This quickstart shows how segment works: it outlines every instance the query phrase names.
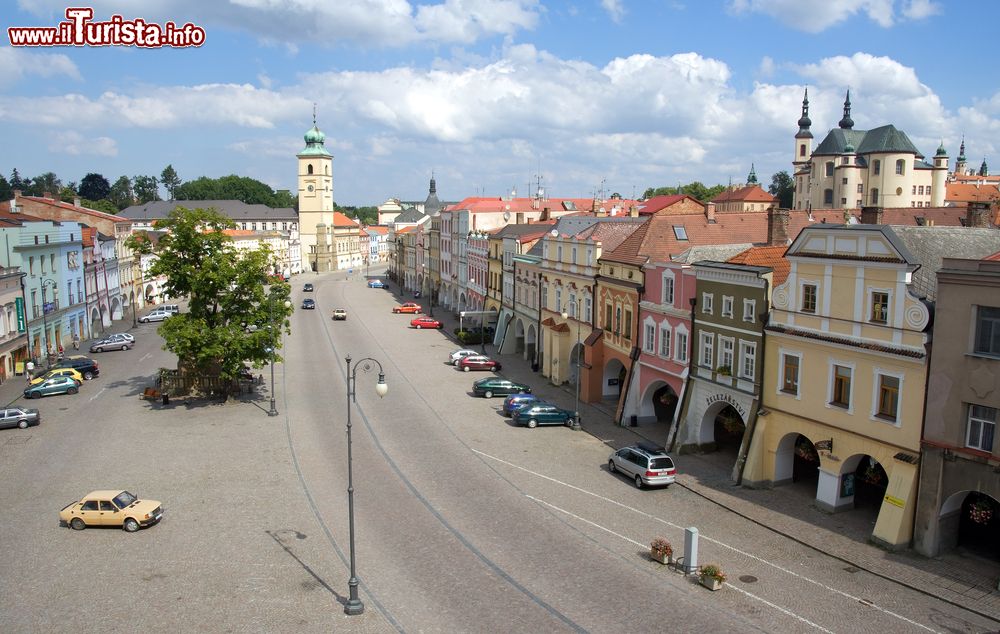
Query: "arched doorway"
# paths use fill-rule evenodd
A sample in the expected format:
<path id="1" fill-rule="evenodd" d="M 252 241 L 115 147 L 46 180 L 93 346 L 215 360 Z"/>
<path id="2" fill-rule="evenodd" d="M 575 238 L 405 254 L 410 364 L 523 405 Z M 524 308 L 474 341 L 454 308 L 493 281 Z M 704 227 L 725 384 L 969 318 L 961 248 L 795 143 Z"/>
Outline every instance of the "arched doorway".
<path id="1" fill-rule="evenodd" d="M 525 351 L 525 331 L 523 321 L 517 318 L 514 322 L 514 353 L 523 355 Z"/>
<path id="2" fill-rule="evenodd" d="M 603 400 L 617 403 L 620 396 L 626 373 L 625 368 L 621 361 L 611 357 L 605 366 L 603 374 L 601 393 Z"/>
<path id="3" fill-rule="evenodd" d="M 746 430 L 746 426 L 741 416 L 732 405 L 727 404 L 715 415 L 713 423 L 713 430 L 716 450 L 724 453 L 732 454 L 734 460 L 738 453 Z"/>
<path id="4" fill-rule="evenodd" d="M 996 560 L 1000 558 L 1000 539 L 998 539 L 998 529 L 1000 529 L 1000 504 L 990 496 L 977 492 L 969 492 L 962 503 L 959 517 L 958 536 L 958 545 L 976 554 Z"/>
<path id="5" fill-rule="evenodd" d="M 785 435 L 779 442 L 775 453 L 774 484 L 800 484 L 811 489 L 810 495 L 814 498 L 818 483 L 820 461 L 818 453 L 809 438 L 801 434 L 793 432 Z"/>
<path id="6" fill-rule="evenodd" d="M 569 356 L 569 361 L 568 380 L 570 384 L 575 385 L 579 371 L 583 363 L 583 347 L 582 343 L 575 343 Z"/>
<path id="7" fill-rule="evenodd" d="M 854 508 L 859 509 L 865 509 L 872 512 L 876 517 L 880 510 L 885 495 L 889 480 L 888 475 L 883 466 L 869 455 L 862 456 L 854 470 Z"/>
<path id="8" fill-rule="evenodd" d="M 652 393 L 652 406 L 657 422 L 670 424 L 673 420 L 679 400 L 678 395 L 670 385 L 665 384 Z"/>

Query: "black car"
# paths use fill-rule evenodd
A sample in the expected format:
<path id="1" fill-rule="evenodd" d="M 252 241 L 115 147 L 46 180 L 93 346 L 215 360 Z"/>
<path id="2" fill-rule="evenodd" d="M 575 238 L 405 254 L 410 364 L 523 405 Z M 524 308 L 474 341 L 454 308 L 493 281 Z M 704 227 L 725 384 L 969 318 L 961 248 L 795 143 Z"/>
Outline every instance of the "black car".
<path id="1" fill-rule="evenodd" d="M 482 396 L 486 398 L 491 398 L 495 395 L 507 395 L 517 393 L 531 393 L 531 388 L 527 384 L 520 383 L 501 377 L 489 377 L 477 380 L 473 384 L 473 393 L 477 396 Z"/>
<path id="2" fill-rule="evenodd" d="M 304 284 L 303 291 L 306 292 L 312 292 L 314 289 L 313 284 L 309 283 L 305 283 L 307 284 Z"/>
<path id="3" fill-rule="evenodd" d="M 89 380 L 99 376 L 99 367 L 96 361 L 81 355 L 73 355 L 64 358 L 56 363 L 53 367 L 58 368 L 74 368 L 82 375 L 85 380 Z"/>
<path id="4" fill-rule="evenodd" d="M 301 307 L 303 309 L 315 309 L 315 300 L 308 298 L 303 300 Z"/>

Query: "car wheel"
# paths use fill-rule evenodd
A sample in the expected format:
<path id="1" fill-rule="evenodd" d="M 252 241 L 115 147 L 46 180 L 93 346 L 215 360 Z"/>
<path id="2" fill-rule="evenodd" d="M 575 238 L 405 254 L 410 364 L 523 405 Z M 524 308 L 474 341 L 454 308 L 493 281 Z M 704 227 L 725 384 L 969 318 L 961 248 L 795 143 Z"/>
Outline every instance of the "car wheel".
<path id="1" fill-rule="evenodd" d="M 613 460 L 609 460 L 608 464 L 608 468 L 610 473 L 616 473 L 617 471 L 616 467 Z"/>
<path id="2" fill-rule="evenodd" d="M 640 475 L 636 475 L 634 480 L 636 488 L 640 489 L 643 488 L 643 483 Z"/>
<path id="3" fill-rule="evenodd" d="M 86 380 L 90 380 L 94 378 L 93 372 L 89 371 L 85 371 L 83 374 L 83 378 Z"/>
<path id="4" fill-rule="evenodd" d="M 74 386 L 67 389 L 67 393 L 72 395 L 78 393 L 78 388 Z"/>
<path id="5" fill-rule="evenodd" d="M 98 353 L 103 352 L 103 348 L 98 347 L 94 347 L 93 349 L 92 347 L 92 351 Z"/>
<path id="6" fill-rule="evenodd" d="M 501 370 L 501 366 L 500 364 L 496 364 L 493 368 L 493 371 L 499 371 Z"/>
<path id="7" fill-rule="evenodd" d="M 86 529 L 86 524 L 81 518 L 77 517 L 70 520 L 70 527 L 74 530 L 80 531 Z"/>
<path id="8" fill-rule="evenodd" d="M 470 367 L 466 365 L 466 366 L 463 367 L 463 371 L 468 372 L 470 371 Z"/>
<path id="9" fill-rule="evenodd" d="M 20 429 L 24 429 L 28 427 L 28 423 L 26 420 L 22 420 L 18 422 L 18 426 Z"/>
<path id="10" fill-rule="evenodd" d="M 527 423 L 527 427 L 530 428 L 536 428 L 538 424 L 536 419 L 529 419 Z"/>
<path id="11" fill-rule="evenodd" d="M 484 397 L 488 399 L 493 397 L 493 392 L 488 390 L 484 393 Z"/>
<path id="12" fill-rule="evenodd" d="M 128 532 L 135 532 L 139 530 L 140 526 L 137 520 L 130 517 L 126 518 L 123 524 L 123 529 Z"/>
<path id="13" fill-rule="evenodd" d="M 130 348 L 126 345 L 122 345 L 120 349 L 121 351 L 125 351 L 129 349 Z"/>
<path id="14" fill-rule="evenodd" d="M 31 399 L 38 398 L 39 395 L 38 392 L 29 392 L 25 394 L 26 398 Z"/>
<path id="15" fill-rule="evenodd" d="M 147 319 L 139 319 L 139 322 L 142 323 L 148 323 L 149 320 Z"/>

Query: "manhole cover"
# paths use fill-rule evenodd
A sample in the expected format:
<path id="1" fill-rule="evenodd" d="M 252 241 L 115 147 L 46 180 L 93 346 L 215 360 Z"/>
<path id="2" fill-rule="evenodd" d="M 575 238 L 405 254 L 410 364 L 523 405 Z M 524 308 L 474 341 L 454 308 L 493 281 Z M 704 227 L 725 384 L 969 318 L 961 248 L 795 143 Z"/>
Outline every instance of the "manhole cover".
<path id="1" fill-rule="evenodd" d="M 750 575 L 743 575 L 739 577 L 740 581 L 744 583 L 753 583 L 758 581 L 757 577 Z"/>
<path id="2" fill-rule="evenodd" d="M 856 573 L 860 571 L 860 568 L 854 567 L 855 566 L 850 566 L 845 568 L 844 569 L 844 570 L 852 574 Z"/>

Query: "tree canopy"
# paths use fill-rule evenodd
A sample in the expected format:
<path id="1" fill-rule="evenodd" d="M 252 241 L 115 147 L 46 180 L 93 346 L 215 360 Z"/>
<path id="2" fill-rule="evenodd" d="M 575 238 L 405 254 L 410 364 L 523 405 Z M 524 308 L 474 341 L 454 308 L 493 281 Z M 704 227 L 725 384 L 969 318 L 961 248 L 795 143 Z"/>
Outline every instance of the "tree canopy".
<path id="1" fill-rule="evenodd" d="M 794 183 L 787 171 L 779 171 L 772 176 L 772 181 L 768 188 L 769 193 L 770 193 L 778 198 L 778 207 L 786 209 L 790 209 L 793 203 Z"/>
<path id="2" fill-rule="evenodd" d="M 238 251 L 223 230 L 235 227 L 232 221 L 213 210 L 176 207 L 166 219 L 156 221 L 154 228 L 168 231 L 159 238 L 154 251 L 153 244 L 146 233 L 137 233 L 129 238 L 129 245 L 139 253 L 155 252 L 157 258 L 149 270 L 152 276 L 165 275 L 164 293 L 170 297 L 189 297 L 189 310 L 163 322 L 159 330 L 165 341 L 165 348 L 177 355 L 179 366 L 201 373 L 235 377 L 246 361 L 259 368 L 268 363 L 281 345 L 280 331 L 288 331 L 287 319 L 292 309 L 284 304 L 291 294 L 289 285 L 283 282 L 265 283 L 274 262 L 267 246 L 255 251 Z"/>
<path id="3" fill-rule="evenodd" d="M 111 185 L 103 175 L 95 173 L 88 173 L 81 181 L 77 192 L 83 198 L 93 201 L 97 201 L 107 198 L 111 190 Z"/>
<path id="4" fill-rule="evenodd" d="M 177 200 L 239 200 L 248 204 L 261 204 L 271 207 L 278 207 L 276 194 L 267 184 L 251 178 L 231 175 L 215 179 L 204 177 L 183 183 L 175 189 L 175 196 Z M 287 202 L 289 198 L 283 198 L 281 202 Z"/>
<path id="5" fill-rule="evenodd" d="M 643 194 L 643 199 L 648 199 L 655 196 L 685 194 L 703 202 L 707 202 L 725 190 L 727 186 L 721 185 L 716 185 L 711 187 L 707 187 L 700 182 L 695 181 L 686 185 L 679 185 L 675 187 L 671 187 L 647 188 Z"/>

